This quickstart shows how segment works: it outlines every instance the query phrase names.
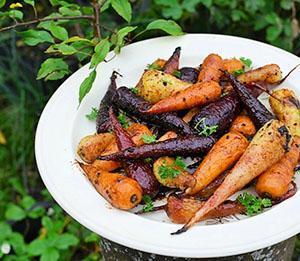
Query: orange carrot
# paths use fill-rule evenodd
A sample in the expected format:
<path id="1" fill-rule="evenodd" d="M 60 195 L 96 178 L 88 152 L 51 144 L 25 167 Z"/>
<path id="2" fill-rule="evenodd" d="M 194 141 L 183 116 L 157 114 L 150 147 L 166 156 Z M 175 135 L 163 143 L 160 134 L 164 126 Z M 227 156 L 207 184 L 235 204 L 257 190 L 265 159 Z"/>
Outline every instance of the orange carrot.
<path id="1" fill-rule="evenodd" d="M 220 78 L 222 75 L 221 69 L 223 69 L 223 61 L 221 57 L 219 55 L 215 54 L 211 54 L 206 57 L 201 66 L 201 68 L 200 72 L 198 76 L 198 80 L 199 82 L 210 81 L 212 80 L 218 82 Z"/>
<path id="2" fill-rule="evenodd" d="M 188 122 L 186 123 L 190 122 L 195 115 L 200 112 L 200 108 L 196 107 L 191 109 L 183 116 L 185 117 L 181 118 L 184 120 L 182 121 Z"/>
<path id="3" fill-rule="evenodd" d="M 160 101 L 153 105 L 150 109 L 146 111 L 146 113 L 153 114 L 175 111 L 192 108 L 198 106 L 206 104 L 212 102 L 216 100 L 220 97 L 221 93 L 221 88 L 218 83 L 212 81 L 207 82 L 202 82 L 194 84 L 186 89 L 175 94 Z"/>
<path id="4" fill-rule="evenodd" d="M 246 136 L 252 136 L 256 133 L 256 129 L 253 123 L 249 117 L 245 115 L 239 115 L 233 122 L 231 127 L 230 130 L 231 131 L 235 131 L 241 133 Z"/>
<path id="5" fill-rule="evenodd" d="M 244 65 L 243 65 L 242 61 L 238 60 L 240 59 L 233 58 L 231 59 L 224 59 L 223 62 L 223 69 L 229 72 L 230 73 L 234 73 L 236 71 L 243 69 Z"/>
<path id="6" fill-rule="evenodd" d="M 294 142 L 290 151 L 285 154 L 282 158 L 269 169 L 261 175 L 259 177 L 256 186 L 256 190 L 259 195 L 263 196 L 267 196 L 272 198 L 277 199 L 283 196 L 289 190 L 289 185 L 292 181 L 292 177 L 294 176 L 294 169 L 298 162 L 299 153 L 299 149 Z"/>
<path id="7" fill-rule="evenodd" d="M 249 143 L 245 137 L 241 134 L 237 132 L 229 132 L 221 137 L 209 152 L 196 170 L 193 175 L 196 180 L 195 186 L 190 188 L 186 190 L 186 194 L 192 195 L 196 194 L 204 188 L 214 180 L 221 174 L 230 167 L 239 159 L 246 149 Z"/>

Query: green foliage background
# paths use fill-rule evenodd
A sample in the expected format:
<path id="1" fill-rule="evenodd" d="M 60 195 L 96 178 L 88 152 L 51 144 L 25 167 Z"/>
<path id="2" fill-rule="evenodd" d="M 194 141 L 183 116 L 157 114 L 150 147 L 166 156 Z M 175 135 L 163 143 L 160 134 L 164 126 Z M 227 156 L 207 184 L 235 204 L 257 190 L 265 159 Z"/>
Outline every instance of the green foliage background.
<path id="1" fill-rule="evenodd" d="M 105 59 L 108 50 L 114 50 L 117 54 L 124 45 L 136 41 L 166 34 L 181 34 L 181 29 L 173 21 L 180 25 L 184 32 L 195 33 L 218 33 L 234 35 L 260 40 L 285 49 L 298 55 L 300 54 L 299 20 L 300 0 L 152 0 L 142 0 L 132 1 L 122 0 L 100 1 L 78 1 L 42 0 L 35 3 L 31 0 L 19 1 L 23 7 L 10 7 L 11 3 L 18 2 L 0 0 L 0 29 L 12 24 L 35 19 L 35 11 L 41 17 L 62 17 L 84 15 L 93 15 L 94 10 L 90 3 L 102 6 L 99 18 L 101 37 L 95 35 L 95 29 L 90 20 L 66 20 L 40 23 L 29 27 L 18 27 L 14 30 L 0 32 L 0 259 L 9 260 L 27 260 L 37 256 L 42 260 L 72 260 L 76 259 L 97 260 L 102 256 L 99 247 L 99 237 L 84 228 L 66 214 L 53 200 L 42 184 L 36 167 L 34 155 L 34 135 L 37 122 L 44 105 L 60 83 L 67 75 L 91 60 L 94 68 Z M 80 92 L 82 99 L 92 85 L 85 84 Z M 3 244 L 11 247 L 9 256 L 1 250 Z M 85 40 L 72 42 L 68 39 L 78 35 Z M 145 30 L 154 20 L 159 20 L 152 27 L 159 30 Z M 300 240 L 296 245 L 295 260 L 300 252 Z M 172 20 L 162 24 L 161 19 Z M 132 7 L 129 12 L 128 3 Z M 40 66 L 45 61 L 44 65 Z"/>

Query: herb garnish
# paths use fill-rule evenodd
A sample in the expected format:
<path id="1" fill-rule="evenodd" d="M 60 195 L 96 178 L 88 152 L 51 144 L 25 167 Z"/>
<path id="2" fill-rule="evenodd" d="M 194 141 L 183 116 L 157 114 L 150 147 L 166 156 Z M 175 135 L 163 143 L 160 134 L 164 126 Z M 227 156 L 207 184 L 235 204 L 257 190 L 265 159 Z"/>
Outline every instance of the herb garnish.
<path id="1" fill-rule="evenodd" d="M 245 72 L 244 68 L 237 70 L 233 72 L 234 76 L 236 77 L 240 75 L 245 73 Z"/>
<path id="2" fill-rule="evenodd" d="M 181 76 L 181 72 L 177 70 L 173 70 L 175 71 L 171 74 L 174 76 L 180 78 Z"/>
<path id="3" fill-rule="evenodd" d="M 145 212 L 149 212 L 153 210 L 154 207 L 153 202 L 150 196 L 148 195 L 144 195 L 143 198 L 142 198 L 145 204 L 144 208 L 143 206 L 143 211 Z"/>
<path id="4" fill-rule="evenodd" d="M 99 110 L 97 108 L 93 107 L 92 108 L 90 113 L 85 115 L 87 119 L 92 121 L 96 120 Z"/>
<path id="5" fill-rule="evenodd" d="M 180 169 L 181 169 L 185 170 L 187 167 L 185 163 L 182 158 L 183 157 L 176 157 L 175 161 L 170 165 L 167 165 L 165 161 L 162 163 L 164 164 L 159 167 L 159 174 L 162 179 L 171 178 L 171 179 L 175 178 L 181 173 Z"/>
<path id="6" fill-rule="evenodd" d="M 155 142 L 157 137 L 156 135 L 151 135 L 143 134 L 142 137 L 143 142 L 147 144 L 149 144 Z"/>
<path id="7" fill-rule="evenodd" d="M 154 62 L 152 64 L 148 64 L 147 67 L 147 69 L 160 70 L 163 68 Z"/>
<path id="8" fill-rule="evenodd" d="M 139 93 L 138 92 L 138 88 L 134 87 L 130 88 L 130 90 L 135 94 Z"/>
<path id="9" fill-rule="evenodd" d="M 253 195 L 249 193 L 245 192 L 243 194 L 239 195 L 237 199 L 242 205 L 246 207 L 246 214 L 250 216 L 252 216 L 258 214 L 262 212 L 264 208 L 271 207 L 272 205 L 272 203 L 270 199 L 264 198 L 260 198 Z"/>
<path id="10" fill-rule="evenodd" d="M 240 57 L 240 61 L 243 62 L 243 63 L 246 67 L 247 69 L 251 69 L 252 67 L 252 60 L 248 58 L 242 57 Z"/>
<path id="11" fill-rule="evenodd" d="M 119 113 L 119 114 L 117 118 L 121 124 L 123 128 L 128 128 L 129 126 L 129 124 L 125 113 Z"/>
<path id="12" fill-rule="evenodd" d="M 216 132 L 218 128 L 218 125 L 214 125 L 210 126 L 206 125 L 205 120 L 206 122 L 206 118 L 204 117 L 205 118 L 201 118 L 197 123 L 194 128 L 194 129 L 198 131 L 199 135 L 203 135 L 207 137 Z M 202 129 L 199 129 L 199 128 L 201 124 L 203 124 Z"/>

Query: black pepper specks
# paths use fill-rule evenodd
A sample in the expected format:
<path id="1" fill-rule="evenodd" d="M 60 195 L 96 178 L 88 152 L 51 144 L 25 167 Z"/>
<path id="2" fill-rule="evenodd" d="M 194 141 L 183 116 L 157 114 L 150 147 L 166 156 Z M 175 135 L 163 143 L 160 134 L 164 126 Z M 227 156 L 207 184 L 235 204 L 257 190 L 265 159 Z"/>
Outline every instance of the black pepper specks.
<path id="1" fill-rule="evenodd" d="M 131 203 L 135 203 L 137 200 L 137 196 L 135 194 L 131 196 L 130 201 Z"/>

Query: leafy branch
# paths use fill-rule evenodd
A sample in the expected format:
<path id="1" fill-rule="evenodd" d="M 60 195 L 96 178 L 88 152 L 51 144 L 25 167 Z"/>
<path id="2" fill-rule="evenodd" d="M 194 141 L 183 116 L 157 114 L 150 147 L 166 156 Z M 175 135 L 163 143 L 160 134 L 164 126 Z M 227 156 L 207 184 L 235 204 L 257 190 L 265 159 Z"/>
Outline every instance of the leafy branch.
<path id="1" fill-rule="evenodd" d="M 91 0 L 89 6 L 82 6 L 72 1 L 54 0 L 49 0 L 49 4 L 58 9 L 57 12 L 52 13 L 45 17 L 39 19 L 35 1 L 33 0 L 24 0 L 25 4 L 32 5 L 34 12 L 34 19 L 23 21 L 24 14 L 22 11 L 23 5 L 17 2 L 9 5 L 7 10 L 1 14 L 2 21 L 7 22 L 10 18 L 15 22 L 10 25 L 0 27 L 0 32 L 11 30 L 18 30 L 17 35 L 22 39 L 24 44 L 30 46 L 42 45 L 43 49 L 46 45 L 45 54 L 52 56 L 42 63 L 38 72 L 37 79 L 52 80 L 56 80 L 61 79 L 71 73 L 67 58 L 77 59 L 79 65 L 90 62 L 90 73 L 81 84 L 79 90 L 79 104 L 91 89 L 97 75 L 97 68 L 100 63 L 105 62 L 110 62 L 106 58 L 109 52 L 114 51 L 116 55 L 121 52 L 122 47 L 141 35 L 150 30 L 161 30 L 171 35 L 179 35 L 183 34 L 181 27 L 175 22 L 171 20 L 160 19 L 152 21 L 144 28 L 130 25 L 133 15 L 131 4 L 129 0 Z M 111 11 L 114 10 L 128 25 L 121 28 L 110 28 L 104 24 L 100 24 L 100 17 L 102 13 Z M 78 23 L 74 26 L 73 20 L 86 20 L 91 23 Z M 0 0 L 0 9 L 7 6 L 5 0 Z M 29 26 L 35 26 L 30 29 L 23 29 Z M 100 32 L 102 27 L 105 32 Z M 114 18 L 114 14 L 108 13 Z M 132 33 L 136 35 L 131 37 Z"/>

